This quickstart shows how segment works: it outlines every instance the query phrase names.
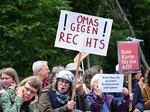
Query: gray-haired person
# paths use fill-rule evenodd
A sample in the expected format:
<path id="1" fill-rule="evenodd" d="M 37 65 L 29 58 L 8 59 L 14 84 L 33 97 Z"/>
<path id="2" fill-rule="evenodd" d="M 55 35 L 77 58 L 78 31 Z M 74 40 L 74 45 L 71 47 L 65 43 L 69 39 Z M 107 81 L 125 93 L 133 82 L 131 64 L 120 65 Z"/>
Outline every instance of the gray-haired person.
<path id="1" fill-rule="evenodd" d="M 42 88 L 46 87 L 48 85 L 48 81 L 47 81 L 50 70 L 49 71 L 48 62 L 46 61 L 37 61 L 35 62 L 34 62 L 32 66 L 33 74 L 39 78 L 42 82 Z"/>

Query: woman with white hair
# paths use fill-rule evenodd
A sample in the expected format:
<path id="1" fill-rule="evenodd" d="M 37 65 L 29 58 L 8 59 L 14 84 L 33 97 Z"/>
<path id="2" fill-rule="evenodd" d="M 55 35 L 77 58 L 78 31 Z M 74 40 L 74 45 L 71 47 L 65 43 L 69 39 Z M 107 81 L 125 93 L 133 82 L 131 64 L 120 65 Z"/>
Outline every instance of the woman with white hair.
<path id="1" fill-rule="evenodd" d="M 123 109 L 128 107 L 129 105 L 130 100 L 129 97 L 129 93 L 127 88 L 123 88 L 122 91 L 123 97 L 117 98 L 116 98 L 112 95 L 105 93 L 102 92 L 99 86 L 99 81 L 98 83 L 99 79 L 98 81 L 99 78 L 98 78 L 100 74 L 95 74 L 97 75 L 94 75 L 91 81 L 91 92 L 90 92 L 86 95 L 86 99 L 88 110 L 94 112 L 112 112 L 114 108 L 115 109 L 119 108 Z"/>

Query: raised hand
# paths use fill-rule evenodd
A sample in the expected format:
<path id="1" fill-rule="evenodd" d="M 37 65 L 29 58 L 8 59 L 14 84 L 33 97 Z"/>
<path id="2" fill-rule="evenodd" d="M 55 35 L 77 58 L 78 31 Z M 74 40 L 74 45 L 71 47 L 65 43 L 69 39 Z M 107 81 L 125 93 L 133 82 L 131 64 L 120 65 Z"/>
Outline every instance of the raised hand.
<path id="1" fill-rule="evenodd" d="M 5 90 L 6 89 L 2 89 L 1 91 L 0 89 L 0 96 L 2 96 L 4 94 Z"/>
<path id="2" fill-rule="evenodd" d="M 78 94 L 83 95 L 84 94 L 83 83 L 82 79 L 77 78 L 76 85 L 76 90 L 80 93 Z"/>
<path id="3" fill-rule="evenodd" d="M 134 109 L 133 112 L 142 112 L 138 109 Z"/>
<path id="4" fill-rule="evenodd" d="M 125 87 L 124 88 L 123 86 L 122 93 L 124 96 L 128 96 L 129 94 L 129 92 L 127 88 Z"/>
<path id="5" fill-rule="evenodd" d="M 17 93 L 16 91 L 17 96 L 21 97 L 22 99 L 23 97 L 24 86 L 22 86 L 17 88 Z"/>

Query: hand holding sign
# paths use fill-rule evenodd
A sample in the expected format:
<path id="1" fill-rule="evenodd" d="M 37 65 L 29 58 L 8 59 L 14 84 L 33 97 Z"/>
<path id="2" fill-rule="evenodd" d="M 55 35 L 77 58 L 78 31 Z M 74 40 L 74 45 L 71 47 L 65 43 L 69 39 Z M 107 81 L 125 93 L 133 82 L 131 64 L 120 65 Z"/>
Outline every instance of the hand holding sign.
<path id="1" fill-rule="evenodd" d="M 99 17 L 96 17 L 84 14 L 67 11 L 61 11 L 59 22 L 56 39 L 55 42 L 55 47 L 65 48 L 68 49 L 80 51 L 77 61 L 74 61 L 77 63 L 76 78 L 74 79 L 77 79 L 78 72 L 81 59 L 81 52 L 85 52 L 93 54 L 101 55 L 106 56 L 107 54 L 108 44 L 109 42 L 112 25 L 113 20 Z M 73 88 L 72 97 L 71 99 L 73 100 L 75 95 L 76 90 L 74 86 Z M 75 80 L 75 84 L 76 82 L 78 80 Z"/>

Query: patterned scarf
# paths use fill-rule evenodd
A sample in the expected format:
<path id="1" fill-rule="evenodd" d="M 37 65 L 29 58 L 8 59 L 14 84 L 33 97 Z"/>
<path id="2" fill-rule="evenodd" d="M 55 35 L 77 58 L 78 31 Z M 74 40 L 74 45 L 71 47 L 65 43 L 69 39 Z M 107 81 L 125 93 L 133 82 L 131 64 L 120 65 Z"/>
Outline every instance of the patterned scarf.
<path id="1" fill-rule="evenodd" d="M 69 94 L 67 93 L 63 93 L 63 94 L 57 91 L 56 92 L 56 99 L 59 103 L 63 105 L 66 104 L 69 99 Z"/>

